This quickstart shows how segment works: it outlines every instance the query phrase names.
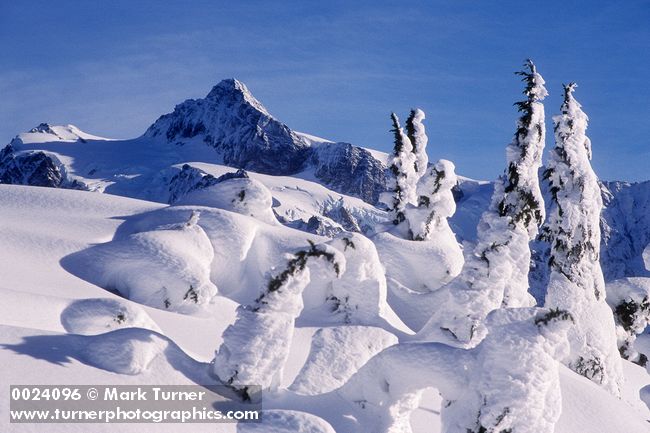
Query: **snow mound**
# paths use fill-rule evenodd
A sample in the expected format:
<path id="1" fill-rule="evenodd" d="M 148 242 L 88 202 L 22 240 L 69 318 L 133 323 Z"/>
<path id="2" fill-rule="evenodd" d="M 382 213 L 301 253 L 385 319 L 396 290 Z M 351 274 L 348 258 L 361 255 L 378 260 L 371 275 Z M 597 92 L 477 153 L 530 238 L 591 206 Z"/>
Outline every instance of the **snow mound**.
<path id="1" fill-rule="evenodd" d="M 397 313 L 400 318 L 408 327 L 412 332 L 420 330 L 432 316 L 432 312 L 439 308 L 445 294 L 443 290 L 438 290 L 428 293 L 413 290 L 405 286 L 398 281 L 392 278 L 387 278 L 388 290 L 388 300 L 390 305 Z"/>
<path id="2" fill-rule="evenodd" d="M 285 410 L 264 410 L 261 416 L 263 421 L 259 423 L 239 423 L 237 426 L 237 433 L 294 433 L 298 432 L 303 433 L 336 433 L 329 423 L 314 415 L 297 411 Z"/>
<path id="3" fill-rule="evenodd" d="M 639 393 L 641 400 L 645 403 L 649 410 L 650 408 L 650 385 L 648 385 L 640 389 Z"/>
<path id="4" fill-rule="evenodd" d="M 158 308 L 187 313 L 195 311 L 197 307 L 210 302 L 217 292 L 217 288 L 210 280 L 210 267 L 214 255 L 212 245 L 207 235 L 198 224 L 199 213 L 193 211 L 188 221 L 160 226 L 151 230 L 132 234 L 124 238 L 106 243 L 82 252 L 81 263 L 75 263 L 74 268 L 86 275 L 88 280 L 106 289 L 116 291 L 127 298 L 143 304 Z"/>
<path id="5" fill-rule="evenodd" d="M 376 249 L 372 241 L 363 235 L 356 233 L 342 233 L 327 244 L 341 254 L 345 264 L 345 272 L 341 273 L 340 278 L 332 280 L 324 267 L 328 264 L 322 261 L 312 263 L 311 280 L 303 295 L 305 307 L 302 319 L 310 318 L 320 323 L 379 325 L 388 323 L 399 329 L 408 330 L 387 303 L 387 290 L 385 274 Z"/>
<path id="6" fill-rule="evenodd" d="M 388 232 L 376 234 L 372 239 L 376 246 L 381 262 L 386 268 L 386 276 L 392 278 L 412 290 L 425 293 L 435 291 L 459 274 L 463 266 L 464 260 L 463 255 L 455 239 L 444 237 L 437 237 L 436 242 L 424 241 L 412 241 L 403 239 Z"/>
<path id="7" fill-rule="evenodd" d="M 232 178 L 208 187 L 193 191 L 177 201 L 177 205 L 195 205 L 219 208 L 249 216 L 269 224 L 278 224 L 272 209 L 273 198 L 269 189 L 258 180 L 250 178 Z"/>
<path id="8" fill-rule="evenodd" d="M 443 432 L 493 432 L 552 433 L 561 412 L 560 386 L 557 360 L 569 352 L 567 335 L 572 319 L 566 312 L 533 308 L 495 310 L 485 321 L 490 333 L 476 348 L 470 350 L 460 349 L 437 343 L 402 343 L 387 348 L 369 360 L 337 393 L 363 410 L 363 424 L 369 427 L 367 431 L 386 432 L 411 432 L 410 416 L 419 405 L 422 393 L 427 388 L 437 388 L 445 400 L 441 412 Z"/>
<path id="9" fill-rule="evenodd" d="M 64 309 L 61 314 L 61 323 L 67 332 L 75 334 L 88 335 L 101 334 L 113 330 L 123 328 L 144 328 L 158 331 L 160 330 L 143 309 L 135 305 L 117 299 L 96 298 L 92 299 L 82 299 L 73 302 Z"/>
<path id="10" fill-rule="evenodd" d="M 323 328 L 319 329 L 314 335 L 308 359 L 290 388 L 294 392 L 305 395 L 318 395 L 339 388 L 364 364 L 373 356 L 387 347 L 397 343 L 397 337 L 383 329 L 365 326 L 339 326 L 341 327 Z"/>
<path id="11" fill-rule="evenodd" d="M 79 349 L 79 356 L 86 363 L 105 370 L 120 374 L 135 375 L 142 373 L 148 369 L 153 360 L 164 352 L 168 346 L 169 341 L 158 334 L 149 330 L 137 328 L 125 328 L 94 336 L 83 337 Z"/>

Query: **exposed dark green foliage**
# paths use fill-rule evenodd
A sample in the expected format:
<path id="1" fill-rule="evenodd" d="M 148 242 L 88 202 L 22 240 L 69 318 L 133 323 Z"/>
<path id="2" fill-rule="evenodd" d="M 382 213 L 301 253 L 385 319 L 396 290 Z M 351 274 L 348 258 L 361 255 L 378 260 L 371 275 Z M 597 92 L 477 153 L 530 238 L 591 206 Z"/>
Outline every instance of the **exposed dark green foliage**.
<path id="1" fill-rule="evenodd" d="M 641 314 L 646 314 L 650 313 L 650 302 L 647 296 L 643 298 L 642 303 L 638 303 L 631 299 L 625 300 L 618 304 L 614 310 L 615 316 L 619 324 L 627 331 L 632 331 L 635 320 Z"/>
<path id="2" fill-rule="evenodd" d="M 414 118 L 415 120 L 416 111 L 413 109 L 411 109 L 409 116 L 406 121 L 405 126 L 407 136 L 411 142 L 413 154 L 418 152 L 415 131 Z M 426 170 L 426 167 L 418 167 L 417 159 L 414 163 L 415 172 L 419 172 L 421 170 Z"/>
<path id="3" fill-rule="evenodd" d="M 515 73 L 521 76 L 526 85 L 523 93 L 526 97 L 524 101 L 519 101 L 514 104 L 522 114 L 518 121 L 518 126 L 511 145 L 519 150 L 520 155 L 519 160 L 510 162 L 502 179 L 504 187 L 504 196 L 497 206 L 500 216 L 507 216 L 511 218 L 510 222 L 513 226 L 521 222 L 528 228 L 532 223 L 540 226 L 543 221 L 543 215 L 541 209 L 541 204 L 527 187 L 520 185 L 520 165 L 522 161 L 529 153 L 532 140 L 539 142 L 542 138 L 542 124 L 532 125 L 533 104 L 539 100 L 539 96 L 533 91 L 537 85 L 537 75 L 535 66 L 529 58 L 524 65 L 526 69 Z M 532 134 L 536 135 L 532 137 L 528 137 Z"/>
<path id="4" fill-rule="evenodd" d="M 258 307 L 254 308 L 254 312 L 259 309 L 259 305 L 267 303 L 263 300 L 267 294 L 278 291 L 288 282 L 289 278 L 293 277 L 304 271 L 309 258 L 323 258 L 331 264 L 337 276 L 340 276 L 340 265 L 336 260 L 334 254 L 323 249 L 319 249 L 311 240 L 308 240 L 310 248 L 306 250 L 302 250 L 295 253 L 293 258 L 288 262 L 284 270 L 277 276 L 271 278 L 267 286 L 267 291 L 258 297 L 256 301 Z"/>
<path id="5" fill-rule="evenodd" d="M 603 364 L 600 358 L 596 358 L 586 359 L 584 357 L 580 356 L 574 366 L 574 369 L 577 373 L 582 375 L 595 382 L 602 383 L 605 377 L 605 373 Z"/>
<path id="6" fill-rule="evenodd" d="M 191 284 L 190 287 L 183 297 L 183 300 L 188 300 L 188 299 L 192 301 L 196 304 L 198 304 L 199 299 L 198 298 L 198 294 Z"/>
<path id="7" fill-rule="evenodd" d="M 114 320 L 119 324 L 124 323 L 126 320 L 126 315 L 123 313 L 125 312 L 121 312 L 117 314 L 115 319 Z"/>
<path id="8" fill-rule="evenodd" d="M 343 314 L 344 319 L 343 319 L 345 323 L 351 323 L 352 312 L 352 308 L 349 304 L 349 295 L 341 299 L 335 296 L 331 296 L 326 299 L 332 304 L 332 312 L 335 313 Z"/>
<path id="9" fill-rule="evenodd" d="M 435 211 L 432 209 L 425 221 L 425 232 L 421 234 L 415 235 L 409 227 L 409 239 L 417 241 L 423 241 L 428 238 L 431 228 L 431 224 L 435 217 Z M 432 194 L 436 194 L 440 189 L 442 182 L 445 178 L 446 174 L 444 170 L 437 170 L 433 168 L 432 172 L 435 176 Z M 430 208 L 431 203 L 430 196 L 422 195 L 418 197 L 418 207 Z"/>
<path id="10" fill-rule="evenodd" d="M 391 113 L 392 129 L 389 131 L 392 132 L 394 136 L 394 144 L 393 155 L 397 155 L 403 150 L 404 144 L 402 140 L 401 130 L 401 126 L 398 118 L 395 113 Z"/>
<path id="11" fill-rule="evenodd" d="M 345 245 L 344 247 L 344 251 L 346 251 L 348 247 L 355 249 L 355 244 L 347 237 L 343 237 L 342 240 L 343 241 Z"/>
<path id="12" fill-rule="evenodd" d="M 537 316 L 534 321 L 535 325 L 539 327 L 543 326 L 547 326 L 550 322 L 554 321 L 558 321 L 569 320 L 574 323 L 574 318 L 568 311 L 557 308 L 555 309 L 551 309 L 546 313 Z"/>
<path id="13" fill-rule="evenodd" d="M 398 181 L 397 179 L 405 175 L 400 172 L 400 168 L 393 162 L 390 167 L 390 171 L 396 180 L 393 195 L 393 202 L 391 207 L 392 211 L 398 209 L 403 199 L 403 193 Z M 403 149 L 404 145 L 402 138 L 401 128 L 398 117 L 395 113 L 391 113 L 392 129 L 390 130 L 394 136 L 394 144 L 393 155 L 397 157 Z M 393 224 L 397 225 L 405 220 L 405 214 L 400 210 L 396 212 Z"/>
<path id="14" fill-rule="evenodd" d="M 614 309 L 614 315 L 617 323 L 622 326 L 629 336 L 629 340 L 622 343 L 619 347 L 619 352 L 623 358 L 632 361 L 644 367 L 647 362 L 647 358 L 644 354 L 639 354 L 635 351 L 630 349 L 630 341 L 633 341 L 637 332 L 635 328 L 635 324 L 639 318 L 643 317 L 647 318 L 650 314 L 650 301 L 646 295 L 640 302 L 630 299 L 622 300 Z"/>

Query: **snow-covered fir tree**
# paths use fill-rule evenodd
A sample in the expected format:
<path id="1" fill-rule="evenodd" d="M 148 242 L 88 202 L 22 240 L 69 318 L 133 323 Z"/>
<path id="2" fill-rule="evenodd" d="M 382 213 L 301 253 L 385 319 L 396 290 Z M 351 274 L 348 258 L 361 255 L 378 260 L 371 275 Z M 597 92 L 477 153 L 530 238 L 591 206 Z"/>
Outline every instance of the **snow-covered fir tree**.
<path id="1" fill-rule="evenodd" d="M 455 204 L 451 190 L 457 183 L 453 162 L 441 159 L 433 167 L 428 167 L 427 143 L 428 139 L 423 122 L 426 116 L 422 109 L 412 109 L 406 123 L 406 134 L 401 127 L 396 114 L 392 114 L 394 140 L 395 144 L 390 166 L 392 177 L 389 186 L 391 193 L 387 201 L 392 211 L 393 223 L 400 226 L 396 233 L 407 239 L 420 241 L 435 240 L 435 233 L 455 239 L 446 219 L 455 213 Z"/>
<path id="2" fill-rule="evenodd" d="M 599 261 L 600 249 L 600 215 L 602 208 L 602 200 L 597 178 L 591 166 L 591 143 L 586 134 L 588 118 L 572 95 L 577 85 L 573 83 L 564 86 L 564 99 L 560 114 L 553 117 L 556 147 L 551 151 L 545 176 L 549 181 L 552 200 L 549 216 L 542 235 L 551 245 L 549 264 L 551 272 L 545 302 L 547 307 L 565 309 L 573 315 L 576 324 L 570 331 L 571 354 L 567 361 L 568 366 L 577 372 L 600 384 L 615 395 L 619 395 L 622 378 L 621 358 L 617 349 L 615 327 L 612 310 L 607 306 L 604 279 Z"/>
<path id="3" fill-rule="evenodd" d="M 490 311 L 500 307 L 527 307 L 535 305 L 535 300 L 528 292 L 528 277 L 531 253 L 529 243 L 536 235 L 544 216 L 544 206 L 539 184 L 538 173 L 545 141 L 544 112 L 542 101 L 547 94 L 543 80 L 531 60 L 525 64 L 527 69 L 519 73 L 526 85 L 524 90 L 525 100 L 515 103 L 521 113 L 513 140 L 506 148 L 507 167 L 505 173 L 496 182 L 490 206 L 483 214 L 477 228 L 477 244 L 467 258 L 461 274 L 444 287 L 442 303 L 420 333 L 422 338 L 433 338 L 464 345 L 473 345 L 479 342 L 485 333 L 480 324 Z"/>
<path id="4" fill-rule="evenodd" d="M 428 168 L 418 183 L 417 187 L 418 197 L 418 205 L 408 207 L 405 211 L 409 227 L 409 236 L 411 240 L 421 241 L 438 239 L 441 235 L 451 239 L 456 238 L 448 223 L 448 219 L 455 213 L 456 205 L 453 195 L 452 190 L 457 183 L 454 164 L 446 160 L 440 160 L 435 164 Z"/>
<path id="5" fill-rule="evenodd" d="M 394 136 L 394 145 L 393 154 L 389 161 L 389 167 L 392 175 L 389 180 L 388 185 L 389 194 L 382 200 L 387 204 L 392 215 L 393 224 L 397 225 L 401 223 L 405 220 L 404 212 L 407 206 L 417 201 L 417 178 L 415 169 L 416 155 L 413 151 L 412 143 L 401 127 L 397 114 L 393 113 L 391 115 L 392 127 L 391 131 Z"/>
<path id="6" fill-rule="evenodd" d="M 544 221 L 545 215 L 544 204 L 539 183 L 538 173 L 542 163 L 542 156 L 545 143 L 545 116 L 542 101 L 548 95 L 544 80 L 538 72 L 533 62 L 529 58 L 525 65 L 525 70 L 517 72 L 525 83 L 524 94 L 526 98 L 515 103 L 521 115 L 517 122 L 517 129 L 512 141 L 506 148 L 507 169 L 499 187 L 503 188 L 497 205 L 500 216 L 508 218 L 513 231 L 525 230 L 528 234 L 528 243 L 538 235 L 538 229 Z M 528 292 L 528 267 L 523 262 L 530 263 L 530 248 L 522 243 L 520 247 L 524 255 L 516 261 L 523 266 L 516 267 L 512 283 L 504 286 L 503 305 L 507 307 L 514 307 L 535 305 Z"/>
<path id="7" fill-rule="evenodd" d="M 425 113 L 420 109 L 412 109 L 405 125 L 407 135 L 412 145 L 412 150 L 416 157 L 414 167 L 416 173 L 420 173 L 420 175 L 426 171 L 428 164 L 428 156 L 426 152 L 428 138 L 425 132 L 425 128 L 422 122 L 425 118 Z"/>

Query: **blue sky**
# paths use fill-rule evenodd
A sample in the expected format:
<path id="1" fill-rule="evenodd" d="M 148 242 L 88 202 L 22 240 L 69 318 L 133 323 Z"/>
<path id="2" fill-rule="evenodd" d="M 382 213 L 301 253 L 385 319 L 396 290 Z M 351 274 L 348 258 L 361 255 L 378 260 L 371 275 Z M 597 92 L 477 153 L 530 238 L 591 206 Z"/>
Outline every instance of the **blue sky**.
<path id="1" fill-rule="evenodd" d="M 454 160 L 460 175 L 491 180 L 504 170 L 504 148 L 513 135 L 517 114 L 512 104 L 520 98 L 521 84 L 513 73 L 528 56 L 535 60 L 551 94 L 546 101 L 548 147 L 553 145 L 550 117 L 560 109 L 562 82 L 578 81 L 576 96 L 591 119 L 588 133 L 593 141 L 595 170 L 602 179 L 650 180 L 650 1 L 551 1 L 543 2 L 458 0 L 417 2 L 305 1 L 16 1 L 0 0 L 0 144 L 41 122 L 72 123 L 90 133 L 123 139 L 140 135 L 152 121 L 184 99 L 202 97 L 222 78 L 235 77 L 243 81 L 274 115 L 294 129 L 332 139 L 389 151 L 391 110 L 404 117 L 412 106 L 426 111 L 430 157 Z"/>

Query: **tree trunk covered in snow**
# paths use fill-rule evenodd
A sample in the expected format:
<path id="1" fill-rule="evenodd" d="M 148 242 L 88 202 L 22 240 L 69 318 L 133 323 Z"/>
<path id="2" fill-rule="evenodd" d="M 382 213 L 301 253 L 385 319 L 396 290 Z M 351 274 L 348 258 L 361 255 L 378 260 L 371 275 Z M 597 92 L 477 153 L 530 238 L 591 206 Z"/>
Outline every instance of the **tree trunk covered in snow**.
<path id="1" fill-rule="evenodd" d="M 308 250 L 299 251 L 288 261 L 284 270 L 270 279 L 266 288 L 253 304 L 238 307 L 236 322 L 229 326 L 223 334 L 223 342 L 216 353 L 213 366 L 213 372 L 220 380 L 240 393 L 244 399 L 256 399 L 255 389 L 250 386 L 260 386 L 262 390 L 275 389 L 280 383 L 284 366 L 287 359 L 294 330 L 294 323 L 303 308 L 302 291 L 310 282 L 308 262 L 313 259 L 322 259 L 332 266 L 337 278 L 345 271 L 345 260 L 340 252 L 329 246 L 312 244 Z"/>
<path id="2" fill-rule="evenodd" d="M 446 286 L 443 303 L 420 333 L 423 338 L 432 338 L 468 346 L 476 345 L 486 335 L 481 323 L 490 311 L 500 307 L 529 307 L 535 305 L 535 300 L 528 292 L 528 276 L 531 256 L 529 242 L 535 237 L 544 217 L 544 206 L 539 185 L 538 172 L 540 167 L 545 138 L 543 99 L 547 94 L 542 77 L 537 72 L 533 63 L 529 60 L 526 66 L 529 70 L 520 72 L 526 84 L 524 92 L 526 99 L 515 104 L 522 114 L 517 123 L 517 129 L 513 141 L 506 148 L 507 168 L 505 174 L 497 180 L 489 209 L 483 213 L 477 229 L 477 243 L 472 253 L 467 258 L 461 274 Z"/>
<path id="3" fill-rule="evenodd" d="M 589 138 L 585 135 L 588 118 L 572 95 L 576 85 L 572 83 L 564 87 L 565 93 L 560 115 L 553 116 L 556 146 L 551 152 L 545 176 L 549 181 L 552 203 L 549 216 L 542 235 L 551 245 L 549 264 L 551 272 L 545 303 L 547 307 L 561 308 L 570 311 L 576 321 L 576 326 L 570 331 L 571 354 L 567 362 L 569 367 L 599 384 L 617 396 L 620 392 L 622 374 L 620 357 L 617 349 L 615 327 L 612 312 L 606 303 L 605 285 L 599 261 L 600 247 L 600 215 L 602 208 L 602 200 L 597 178 L 590 165 L 591 145 Z"/>
<path id="4" fill-rule="evenodd" d="M 416 157 L 414 166 L 416 173 L 424 173 L 428 166 L 428 157 L 426 150 L 428 138 L 425 132 L 425 128 L 422 122 L 425 118 L 425 113 L 420 109 L 412 109 L 406 123 L 406 129 L 407 135 L 412 145 L 412 150 Z"/>
<path id="5" fill-rule="evenodd" d="M 439 160 L 436 164 L 429 168 L 418 183 L 417 190 L 419 199 L 417 207 L 410 207 L 406 209 L 406 216 L 409 226 L 410 239 L 419 241 L 436 240 L 442 236 L 452 240 L 456 238 L 448 223 L 448 219 L 455 213 L 456 207 L 452 189 L 457 183 L 454 164 L 446 160 Z"/>
<path id="6" fill-rule="evenodd" d="M 417 177 L 415 169 L 416 159 L 416 155 L 413 151 L 413 146 L 408 136 L 404 132 L 395 113 L 391 113 L 392 127 L 391 131 L 394 135 L 394 148 L 392 157 L 389 160 L 389 166 L 392 176 L 389 180 L 388 185 L 389 192 L 388 197 L 384 196 L 383 201 L 388 205 L 393 217 L 393 224 L 397 225 L 403 222 L 405 219 L 404 211 L 409 204 L 415 203 L 417 199 L 416 190 Z"/>

